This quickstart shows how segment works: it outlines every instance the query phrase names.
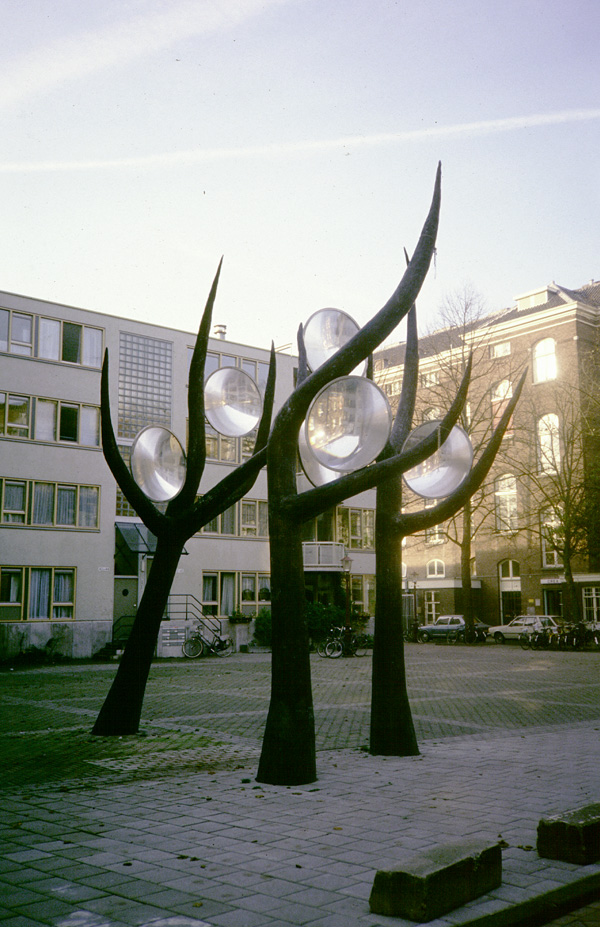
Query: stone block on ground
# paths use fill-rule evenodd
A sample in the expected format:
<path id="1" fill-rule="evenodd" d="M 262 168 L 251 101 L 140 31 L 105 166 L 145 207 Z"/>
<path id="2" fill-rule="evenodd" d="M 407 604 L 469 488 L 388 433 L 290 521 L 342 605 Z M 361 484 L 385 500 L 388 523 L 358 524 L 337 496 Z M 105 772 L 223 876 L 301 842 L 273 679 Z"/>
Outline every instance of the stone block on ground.
<path id="1" fill-rule="evenodd" d="M 499 844 L 492 844 L 479 840 L 461 840 L 436 846 L 409 860 L 397 869 L 377 871 L 370 897 L 370 912 L 390 916 L 403 917 L 420 922 L 427 922 L 448 912 L 500 886 L 502 871 L 501 848 Z"/>
<path id="2" fill-rule="evenodd" d="M 537 835 L 537 851 L 540 857 L 564 861 L 585 866 L 600 859 L 600 803 L 595 803 L 566 813 L 539 820 Z"/>

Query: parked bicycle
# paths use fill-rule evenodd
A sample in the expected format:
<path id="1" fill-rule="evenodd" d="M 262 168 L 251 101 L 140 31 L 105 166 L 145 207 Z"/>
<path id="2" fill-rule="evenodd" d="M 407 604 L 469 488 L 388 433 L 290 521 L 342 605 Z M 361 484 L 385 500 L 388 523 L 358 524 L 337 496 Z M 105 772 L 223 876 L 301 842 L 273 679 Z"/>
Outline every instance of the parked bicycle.
<path id="1" fill-rule="evenodd" d="M 365 656 L 369 651 L 369 636 L 360 632 L 356 632 L 343 628 L 331 628 L 329 635 L 317 644 L 317 652 L 320 656 L 332 658 L 360 656 Z"/>
<path id="2" fill-rule="evenodd" d="M 201 627 L 200 622 L 192 634 L 183 642 L 182 649 L 184 655 L 189 658 L 197 658 L 203 655 L 214 654 L 221 657 L 229 656 L 234 651 L 234 644 L 231 638 L 225 637 L 206 627 Z"/>

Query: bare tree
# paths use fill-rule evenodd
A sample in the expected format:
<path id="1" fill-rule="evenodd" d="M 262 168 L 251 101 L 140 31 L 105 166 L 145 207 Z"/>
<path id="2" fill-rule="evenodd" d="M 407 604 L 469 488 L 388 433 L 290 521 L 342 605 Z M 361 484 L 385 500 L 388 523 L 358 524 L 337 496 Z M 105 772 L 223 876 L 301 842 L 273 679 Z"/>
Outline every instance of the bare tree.
<path id="1" fill-rule="evenodd" d="M 592 395 L 586 400 L 587 382 L 581 390 L 576 385 L 558 381 L 549 384 L 543 399 L 533 398 L 527 407 L 535 434 L 534 441 L 520 428 L 515 444 L 512 465 L 523 491 L 521 518 L 526 528 L 540 539 L 547 565 L 562 566 L 564 571 L 565 612 L 575 622 L 582 621 L 582 609 L 573 574 L 576 565 L 593 556 L 597 540 L 594 530 L 598 520 L 598 507 L 600 500 L 600 465 L 598 461 L 600 404 Z"/>
<path id="2" fill-rule="evenodd" d="M 446 297 L 438 315 L 439 325 L 426 336 L 428 359 L 435 358 L 437 377 L 431 379 L 426 389 L 422 391 L 418 412 L 424 418 L 432 414 L 432 407 L 442 406 L 449 390 L 456 390 L 463 377 L 471 355 L 473 359 L 469 400 L 462 409 L 459 423 L 468 434 L 473 445 L 475 456 L 479 455 L 489 440 L 513 394 L 513 381 L 522 371 L 524 365 L 516 366 L 512 357 L 504 358 L 500 369 L 497 359 L 491 356 L 488 325 L 495 317 L 488 314 L 483 296 L 467 283 Z M 459 548 L 460 556 L 462 610 L 467 626 L 473 628 L 475 616 L 471 566 L 473 543 L 477 535 L 494 515 L 494 494 L 486 487 L 481 487 L 467 498 L 461 510 L 444 523 L 444 537 Z"/>
<path id="3" fill-rule="evenodd" d="M 402 594 L 402 542 L 405 537 L 454 517 L 461 508 L 467 506 L 485 479 L 497 454 L 524 384 L 524 374 L 486 446 L 480 450 L 480 459 L 462 485 L 443 501 L 423 512 L 405 513 L 402 504 L 402 480 L 396 477 L 379 484 L 377 488 L 376 523 L 376 597 L 370 737 L 370 753 L 378 755 L 408 756 L 419 753 L 407 691 L 404 658 L 403 625 L 401 612 Z M 400 453 L 411 427 L 417 392 L 418 376 L 418 344 L 415 307 L 408 315 L 405 361 L 402 390 L 390 438 L 382 455 L 384 459 Z M 472 367 L 472 354 L 466 360 L 454 402 L 441 423 L 446 434 L 464 412 Z"/>
<path id="4" fill-rule="evenodd" d="M 105 458 L 122 492 L 147 527 L 157 538 L 156 552 L 140 604 L 115 677 L 92 731 L 96 735 L 135 734 L 138 730 L 147 680 L 169 594 L 185 542 L 204 526 L 248 492 L 265 462 L 275 386 L 275 354 L 273 348 L 261 422 L 258 429 L 253 456 L 197 501 L 197 494 L 205 463 L 204 369 L 213 308 L 221 268 L 220 264 L 207 301 L 191 361 L 188 392 L 189 436 L 186 476 L 182 490 L 168 505 L 165 512 L 160 511 L 146 496 L 135 482 L 118 449 L 110 414 L 108 351 L 104 360 L 101 385 L 102 442 Z"/>
<path id="5" fill-rule="evenodd" d="M 415 300 L 429 267 L 434 249 L 439 217 L 441 172 L 438 168 L 432 204 L 412 259 L 397 289 L 382 309 L 342 348 L 301 383 L 277 414 L 269 441 L 267 461 L 272 590 L 272 664 L 271 697 L 257 777 L 258 781 L 289 785 L 312 782 L 316 779 L 315 736 L 308 639 L 306 624 L 302 549 L 300 525 L 333 506 L 426 458 L 435 448 L 435 436 L 421 443 L 413 452 L 384 460 L 323 486 L 299 494 L 296 483 L 296 462 L 299 432 L 311 402 L 319 390 L 337 377 L 347 375 L 383 341 L 407 313 Z M 302 332 L 299 337 L 302 363 Z"/>

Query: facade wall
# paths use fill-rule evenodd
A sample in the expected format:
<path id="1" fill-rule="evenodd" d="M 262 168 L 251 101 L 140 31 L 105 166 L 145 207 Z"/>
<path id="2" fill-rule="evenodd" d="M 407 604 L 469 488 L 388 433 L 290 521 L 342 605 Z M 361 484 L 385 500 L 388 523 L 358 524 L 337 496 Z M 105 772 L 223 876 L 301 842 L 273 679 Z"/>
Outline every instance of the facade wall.
<path id="1" fill-rule="evenodd" d="M 139 428 L 151 423 L 167 426 L 186 446 L 188 369 L 196 334 L 0 292 L 0 396 L 3 413 L 0 430 L 0 560 L 2 587 L 0 595 L 0 658 L 10 657 L 30 647 L 51 649 L 72 657 L 90 657 L 112 640 L 115 619 L 126 626 L 134 614 L 152 562 L 152 539 L 118 490 L 103 456 L 97 431 L 100 396 L 100 367 L 104 350 L 108 350 L 111 411 L 115 433 L 125 457 Z M 177 625 L 182 633 L 194 622 L 181 603 L 195 603 L 217 617 L 224 633 L 230 633 L 239 644 L 246 643 L 252 629 L 227 622 L 232 610 L 252 615 L 269 604 L 269 557 L 266 471 L 262 471 L 245 499 L 187 542 L 173 585 L 167 633 L 160 640 L 159 655 L 181 655 L 181 637 L 171 631 Z M 370 521 L 364 510 L 374 510 L 372 494 L 348 501 L 346 518 L 331 513 L 333 532 L 329 540 L 339 561 L 341 533 L 353 522 L 346 539 L 352 560 L 353 594 L 359 606 L 373 604 L 374 552 L 368 534 Z M 268 367 L 269 351 L 216 338 L 210 339 L 207 371 L 232 364 L 248 371 L 261 383 Z M 207 463 L 199 491 L 205 493 L 233 470 L 249 451 L 247 441 L 221 439 L 207 430 Z M 276 411 L 293 388 L 295 359 L 287 354 L 277 355 Z M 326 599 L 334 574 L 341 575 L 336 559 L 322 568 L 317 598 Z M 89 524 L 89 504 L 94 506 L 93 524 Z M 311 525 L 307 527 L 306 540 L 313 541 Z M 312 566 L 306 576 L 317 575 Z"/>
<path id="2" fill-rule="evenodd" d="M 502 623 L 521 612 L 550 613 L 569 618 L 563 567 L 541 542 L 542 497 L 551 498 L 552 484 L 550 477 L 540 476 L 540 442 L 536 427 L 540 417 L 555 414 L 559 423 L 560 467 L 566 466 L 568 437 L 562 425 L 573 415 L 580 422 L 585 403 L 598 424 L 600 414 L 598 365 L 599 284 L 584 291 L 566 293 L 557 286 L 519 300 L 515 309 L 497 313 L 473 323 L 442 330 L 422 339 L 420 347 L 420 385 L 414 424 L 432 417 L 441 419 L 455 393 L 469 350 L 473 350 L 474 362 L 469 397 L 469 414 L 463 424 L 469 430 L 476 451 L 488 441 L 494 417 L 501 412 L 501 403 L 494 406 L 495 387 L 506 381 L 513 389 L 522 371 L 527 369 L 524 389 L 499 455 L 476 503 L 475 523 L 483 522 L 473 537 L 471 555 L 473 562 L 472 577 L 479 587 L 474 597 L 476 617 L 490 624 Z M 462 537 L 462 518 L 405 541 L 404 558 L 408 587 L 416 591 L 419 619 L 429 620 L 445 612 L 462 612 L 460 550 L 448 537 Z M 589 548 L 578 553 L 572 561 L 580 605 L 586 596 L 589 617 L 600 618 L 597 607 L 590 611 L 590 602 L 598 600 L 598 546 L 593 522 L 589 524 Z M 375 355 L 376 379 L 396 407 L 402 383 L 404 345 L 385 347 Z M 499 503 L 497 479 L 505 475 L 515 477 L 514 502 Z M 540 344 L 548 338 L 554 343 L 554 358 L 540 360 Z M 420 510 L 424 503 L 406 489 L 405 506 Z M 498 512 L 510 509 L 511 524 L 499 524 Z M 595 456 L 591 447 L 585 468 L 586 472 Z"/>

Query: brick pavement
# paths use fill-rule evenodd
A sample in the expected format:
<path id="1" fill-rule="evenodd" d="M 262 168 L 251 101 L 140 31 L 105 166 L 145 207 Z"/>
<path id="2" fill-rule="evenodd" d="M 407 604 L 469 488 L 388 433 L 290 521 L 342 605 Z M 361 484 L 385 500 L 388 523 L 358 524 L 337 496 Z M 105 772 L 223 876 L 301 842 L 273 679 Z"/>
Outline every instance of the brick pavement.
<path id="1" fill-rule="evenodd" d="M 91 738 L 88 732 L 114 672 L 114 667 L 87 665 L 1 672 L 2 846 L 0 853 L 0 924 L 7 927 L 119 927 L 136 924 L 157 927 L 252 927 L 309 924 L 319 927 L 403 927 L 409 922 L 369 914 L 368 897 L 376 869 L 397 865 L 404 856 L 438 841 L 468 834 L 503 841 L 503 884 L 494 892 L 432 923 L 436 927 L 470 923 L 506 927 L 516 906 L 548 892 L 569 893 L 583 876 L 600 881 L 600 865 L 580 867 L 538 859 L 534 846 L 538 818 L 600 800 L 600 664 L 598 654 L 533 654 L 511 647 L 412 646 L 406 649 L 412 707 L 422 752 L 415 758 L 375 758 L 367 752 L 370 660 L 312 661 L 317 726 L 319 781 L 289 789 L 257 785 L 254 776 L 268 700 L 269 658 L 262 655 L 153 666 L 144 708 L 144 738 Z M 562 918 L 564 925 L 593 924 L 598 905 Z"/>

